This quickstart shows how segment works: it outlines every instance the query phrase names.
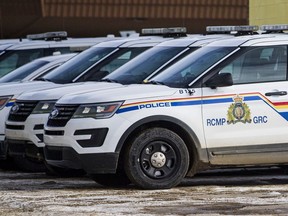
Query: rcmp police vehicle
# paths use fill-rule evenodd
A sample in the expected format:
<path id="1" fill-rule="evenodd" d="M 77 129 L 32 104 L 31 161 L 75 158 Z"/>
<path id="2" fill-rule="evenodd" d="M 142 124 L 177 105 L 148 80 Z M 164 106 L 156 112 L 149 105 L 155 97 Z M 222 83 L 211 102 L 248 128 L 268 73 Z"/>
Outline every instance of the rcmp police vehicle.
<path id="1" fill-rule="evenodd" d="M 0 146 L 0 158 L 5 159 L 7 155 L 7 145 L 4 144 L 4 125 L 10 109 L 19 95 L 24 92 L 30 90 L 41 90 L 49 88 L 54 88 L 63 84 L 85 81 L 98 80 L 105 76 L 146 50 L 164 41 L 170 40 L 174 38 L 176 33 L 176 37 L 187 36 L 183 32 L 183 28 L 179 28 L 180 32 L 169 33 L 169 37 L 165 31 L 165 36 L 158 36 L 136 37 L 131 38 L 100 43 L 85 51 L 76 56 L 73 60 L 67 62 L 38 80 L 42 80 L 11 85 L 9 86 L 14 88 L 12 91 L 4 86 L 0 87 L 0 91 L 2 96 L 3 105 L 0 109 L 0 119 L 2 119 L 0 127 Z M 22 155 L 17 159 L 21 159 Z"/>
<path id="2" fill-rule="evenodd" d="M 121 84 L 141 83 L 145 79 L 150 79 L 161 71 L 181 58 L 209 42 L 229 37 L 222 35 L 212 35 L 210 36 L 201 36 L 184 38 L 166 41 L 161 43 L 139 55 L 134 59 L 102 79 L 101 82 L 82 85 L 71 85 L 59 88 L 44 90 L 40 92 L 36 91 L 27 92 L 20 95 L 11 110 L 7 121 L 5 132 L 9 155 L 13 157 L 22 155 L 22 161 L 25 158 L 30 158 L 31 164 L 30 166 L 26 163 L 23 169 L 32 171 L 35 167 L 33 160 L 37 163 L 43 160 L 43 130 L 44 124 L 48 118 L 49 113 L 58 99 L 64 95 L 73 92 L 73 94 L 81 94 L 90 91 L 97 91 L 105 89 L 125 87 Z M 26 115 L 25 120 L 21 118 L 24 113 L 15 108 L 23 109 L 29 103 L 35 107 L 31 113 Z M 52 116 L 58 113 L 53 111 Z M 60 174 L 64 174 L 62 170 Z M 53 167 L 49 166 L 50 170 Z M 23 164 L 23 162 L 18 165 Z"/>
<path id="3" fill-rule="evenodd" d="M 102 90 L 100 94 L 90 93 L 78 95 L 66 95 L 58 101 L 45 126 L 44 147 L 45 158 L 48 164 L 61 167 L 82 168 L 96 181 L 104 185 L 125 185 L 131 182 L 142 188 L 149 189 L 171 188 L 179 184 L 184 177 L 192 176 L 201 170 L 215 167 L 238 166 L 265 166 L 287 164 L 287 99 L 287 58 L 288 36 L 271 35 L 270 37 L 254 36 L 246 36 L 213 42 L 183 58 L 145 84 L 131 85 L 117 89 Z"/>

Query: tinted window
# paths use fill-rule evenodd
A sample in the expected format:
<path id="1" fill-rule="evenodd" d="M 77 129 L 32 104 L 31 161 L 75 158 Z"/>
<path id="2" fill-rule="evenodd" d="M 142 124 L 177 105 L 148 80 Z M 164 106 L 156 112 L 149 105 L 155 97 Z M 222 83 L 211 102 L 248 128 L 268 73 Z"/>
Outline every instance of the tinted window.
<path id="1" fill-rule="evenodd" d="M 94 65 L 105 56 L 117 48 L 94 47 L 93 47 L 89 49 L 85 51 L 84 51 L 73 58 L 73 60 L 67 62 L 57 68 L 50 73 L 44 76 L 43 78 L 51 81 L 57 83 L 67 83 L 71 82 L 82 73 L 87 70 Z"/>
<path id="2" fill-rule="evenodd" d="M 134 60 L 127 64 L 121 67 L 113 73 L 105 77 L 105 78 L 109 79 L 114 80 L 123 84 L 140 83 L 152 73 L 162 66 L 170 60 L 178 55 L 182 51 L 187 47 L 155 47 L 140 55 Z"/>
<path id="3" fill-rule="evenodd" d="M 1 78 L 0 79 L 0 83 L 6 82 L 10 82 L 19 81 L 21 80 L 36 70 L 50 62 L 42 60 L 37 61 L 37 60 L 30 63 L 28 63 L 18 68 L 7 74 Z"/>
<path id="4" fill-rule="evenodd" d="M 75 81 L 98 81 L 102 79 L 104 77 L 111 73 L 118 68 L 134 58 L 141 53 L 148 49 L 148 47 L 130 47 L 128 48 L 121 48 L 116 52 L 112 55 L 105 59 L 100 63 L 96 65 L 87 72 L 80 77 Z"/>
<path id="5" fill-rule="evenodd" d="M 13 70 L 35 59 L 43 56 L 43 49 L 32 49 L 28 50 L 15 50 L 7 51 L 0 56 L 0 77 L 1 77 Z"/>
<path id="6" fill-rule="evenodd" d="M 232 75 L 234 84 L 251 83 L 263 82 L 276 81 L 286 80 L 287 76 L 287 46 L 270 46 L 268 47 L 254 47 L 249 49 L 243 54 L 221 70 L 220 73 L 231 73 Z"/>
<path id="7" fill-rule="evenodd" d="M 209 47 L 204 47 L 195 51 L 177 62 L 151 80 L 159 82 L 172 87 L 181 87 L 185 88 L 196 78 L 204 72 L 211 66 L 216 63 L 231 52 L 237 48 L 227 47 L 211 47 L 207 46 Z"/>

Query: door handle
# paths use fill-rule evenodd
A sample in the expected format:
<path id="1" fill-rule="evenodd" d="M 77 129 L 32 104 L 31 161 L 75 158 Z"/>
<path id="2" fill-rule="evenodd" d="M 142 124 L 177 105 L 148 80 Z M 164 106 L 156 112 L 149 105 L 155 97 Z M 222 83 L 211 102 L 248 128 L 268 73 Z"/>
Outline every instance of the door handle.
<path id="1" fill-rule="evenodd" d="M 276 91 L 274 92 L 269 92 L 265 93 L 265 96 L 283 96 L 287 95 L 287 91 Z"/>

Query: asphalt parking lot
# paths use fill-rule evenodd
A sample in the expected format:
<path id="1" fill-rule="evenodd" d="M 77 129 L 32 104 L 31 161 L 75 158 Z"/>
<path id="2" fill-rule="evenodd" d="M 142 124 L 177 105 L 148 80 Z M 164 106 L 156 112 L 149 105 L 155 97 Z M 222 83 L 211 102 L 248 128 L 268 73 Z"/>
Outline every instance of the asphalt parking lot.
<path id="1" fill-rule="evenodd" d="M 225 171 L 218 170 L 218 171 L 202 173 L 190 179 L 185 179 L 180 186 L 167 190 L 139 190 L 132 185 L 127 188 L 107 188 L 103 187 L 86 177 L 70 178 L 64 178 L 50 177 L 43 173 L 27 173 L 15 171 L 8 171 L 0 170 L 0 215 L 71 215 L 287 215 L 288 209 L 288 176 L 283 169 L 274 168 L 272 169 L 241 169 Z"/>

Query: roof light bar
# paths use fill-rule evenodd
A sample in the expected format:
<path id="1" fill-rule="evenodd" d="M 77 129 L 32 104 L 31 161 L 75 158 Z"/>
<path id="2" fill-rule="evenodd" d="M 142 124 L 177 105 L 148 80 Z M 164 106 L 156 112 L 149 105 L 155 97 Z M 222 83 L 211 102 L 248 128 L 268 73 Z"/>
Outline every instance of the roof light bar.
<path id="1" fill-rule="evenodd" d="M 156 28 L 142 29 L 142 34 L 145 35 L 159 35 L 176 34 L 185 34 L 187 31 L 185 27 L 175 27 L 171 28 Z"/>
<path id="2" fill-rule="evenodd" d="M 28 38 L 26 39 L 35 40 L 56 40 L 67 39 L 67 32 L 63 31 L 58 31 L 60 32 L 49 32 L 37 34 L 32 34 L 25 36 Z"/>
<path id="3" fill-rule="evenodd" d="M 245 25 L 241 26 L 208 26 L 206 27 L 206 31 L 210 33 L 211 32 L 215 32 L 213 33 L 217 32 L 221 33 L 222 32 L 249 32 L 256 31 L 258 30 L 258 26 L 254 26 Z"/>
<path id="4" fill-rule="evenodd" d="M 260 30 L 264 31 L 275 32 L 283 31 L 288 30 L 288 24 L 277 24 L 275 25 L 264 25 L 260 26 Z"/>

